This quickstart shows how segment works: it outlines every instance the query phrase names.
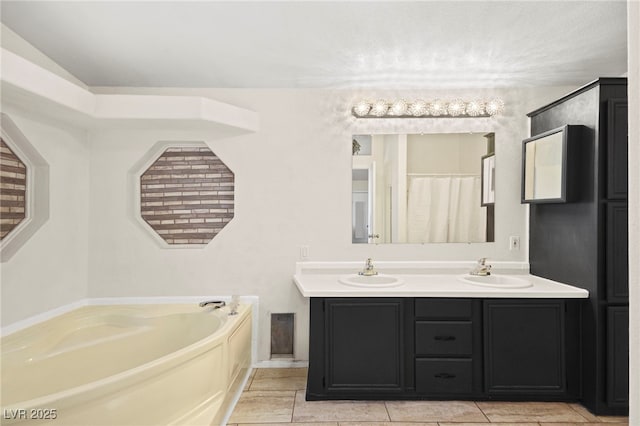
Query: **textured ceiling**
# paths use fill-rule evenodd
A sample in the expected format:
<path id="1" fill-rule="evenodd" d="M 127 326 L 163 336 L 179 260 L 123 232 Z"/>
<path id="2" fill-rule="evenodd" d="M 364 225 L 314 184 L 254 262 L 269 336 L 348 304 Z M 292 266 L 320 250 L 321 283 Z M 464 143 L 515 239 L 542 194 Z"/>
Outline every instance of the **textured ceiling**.
<path id="1" fill-rule="evenodd" d="M 302 1 L 278 2 L 185 2 L 8 1 L 2 0 L 2 22 L 88 85 L 99 86 L 273 88 L 341 88 L 362 87 L 397 88 L 538 86 L 582 84 L 601 76 L 620 76 L 626 72 L 626 1 L 551 1 L 309 2 Z"/>

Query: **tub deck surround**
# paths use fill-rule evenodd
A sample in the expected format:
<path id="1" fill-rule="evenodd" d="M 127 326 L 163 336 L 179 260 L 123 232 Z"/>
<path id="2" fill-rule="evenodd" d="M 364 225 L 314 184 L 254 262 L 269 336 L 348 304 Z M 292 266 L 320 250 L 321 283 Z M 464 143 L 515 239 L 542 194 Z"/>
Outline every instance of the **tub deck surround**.
<path id="1" fill-rule="evenodd" d="M 528 264 L 523 262 L 489 262 L 492 266 L 492 275 L 503 275 L 517 277 L 531 282 L 532 286 L 524 288 L 500 288 L 475 285 L 461 280 L 475 267 L 475 262 L 414 262 L 374 261 L 374 267 L 381 274 L 397 277 L 404 281 L 402 285 L 387 287 L 357 287 L 343 284 L 338 280 L 348 274 L 356 274 L 363 269 L 365 262 L 298 262 L 293 280 L 303 297 L 401 297 L 476 298 L 588 298 L 588 291 L 580 288 L 535 276 L 528 273 Z"/>
<path id="2" fill-rule="evenodd" d="M 229 316 L 229 307 L 220 309 L 200 308 L 197 304 L 179 305 L 139 305 L 86 306 L 2 338 L 2 412 L 15 414 L 3 417 L 3 424 L 126 425 L 153 425 L 168 424 L 201 425 L 220 424 L 249 373 L 251 362 L 252 318 L 250 305 L 240 305 L 237 315 Z M 35 418 L 33 413 L 48 414 L 46 418 Z"/>

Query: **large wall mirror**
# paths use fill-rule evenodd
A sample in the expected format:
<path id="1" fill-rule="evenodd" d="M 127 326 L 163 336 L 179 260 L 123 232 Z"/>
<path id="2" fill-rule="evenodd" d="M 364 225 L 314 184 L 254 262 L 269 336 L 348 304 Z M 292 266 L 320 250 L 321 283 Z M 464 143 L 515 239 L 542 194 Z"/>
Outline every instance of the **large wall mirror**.
<path id="1" fill-rule="evenodd" d="M 482 183 L 483 159 L 495 152 L 494 134 L 489 132 L 476 133 L 354 135 L 352 139 L 352 243 L 448 243 L 494 242 L 494 202 L 488 203 L 483 198 Z"/>

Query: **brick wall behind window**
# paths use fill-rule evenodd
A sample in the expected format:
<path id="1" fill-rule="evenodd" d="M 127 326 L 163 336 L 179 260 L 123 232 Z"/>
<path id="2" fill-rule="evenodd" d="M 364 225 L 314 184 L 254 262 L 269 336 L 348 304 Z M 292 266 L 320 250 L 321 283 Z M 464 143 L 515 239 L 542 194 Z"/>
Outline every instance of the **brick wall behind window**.
<path id="1" fill-rule="evenodd" d="M 140 177 L 141 203 L 141 216 L 168 244 L 206 244 L 217 235 L 220 231 L 234 216 L 234 174 L 208 147 L 192 147 L 186 148 L 174 147 L 166 150 Z"/>
<path id="2" fill-rule="evenodd" d="M 5 238 L 26 216 L 26 174 L 27 170 L 25 165 L 15 154 L 4 141 L 0 137 L 0 240 Z"/>

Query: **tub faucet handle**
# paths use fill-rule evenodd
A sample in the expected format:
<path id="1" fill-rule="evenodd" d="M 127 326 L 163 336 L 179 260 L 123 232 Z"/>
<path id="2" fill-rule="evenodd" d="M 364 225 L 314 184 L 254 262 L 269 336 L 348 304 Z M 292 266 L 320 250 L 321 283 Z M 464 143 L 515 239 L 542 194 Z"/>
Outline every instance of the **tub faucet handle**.
<path id="1" fill-rule="evenodd" d="M 232 295 L 231 300 L 229 304 L 229 308 L 230 310 L 229 315 L 237 315 L 238 313 L 238 308 L 240 300 L 240 296 L 238 295 Z"/>
<path id="2" fill-rule="evenodd" d="M 201 307 L 204 307 L 212 304 L 214 309 L 218 309 L 223 307 L 227 304 L 223 301 L 209 300 L 211 301 L 204 301 L 199 303 L 200 308 Z"/>

